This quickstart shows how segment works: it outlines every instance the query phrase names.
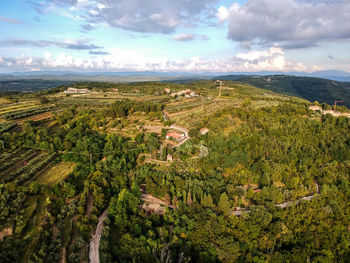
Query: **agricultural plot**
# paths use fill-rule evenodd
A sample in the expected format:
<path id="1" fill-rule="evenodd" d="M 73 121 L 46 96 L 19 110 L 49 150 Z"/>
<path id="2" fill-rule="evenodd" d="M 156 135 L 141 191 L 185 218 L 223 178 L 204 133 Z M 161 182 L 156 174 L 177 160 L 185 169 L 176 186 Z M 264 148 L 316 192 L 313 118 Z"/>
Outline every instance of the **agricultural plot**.
<path id="1" fill-rule="evenodd" d="M 5 123 L 1 123 L 0 126 L 0 134 L 6 132 L 10 131 L 11 130 L 17 126 L 17 124 L 16 123 L 8 122 L 3 122 Z"/>
<path id="2" fill-rule="evenodd" d="M 2 163 L 6 161 L 14 156 L 20 153 L 21 152 L 25 151 L 23 150 L 18 148 L 18 149 L 2 152 L 1 151 L 0 158 L 0 162 Z"/>
<path id="3" fill-rule="evenodd" d="M 0 108 L 0 114 L 3 114 L 15 111 L 22 110 L 26 110 L 35 108 L 39 106 L 37 103 L 33 102 L 23 102 L 25 103 L 20 103 L 5 105 L 4 106 Z"/>
<path id="4" fill-rule="evenodd" d="M 206 104 L 210 103 L 207 99 L 197 98 L 193 99 L 181 99 L 178 101 L 176 101 L 167 105 L 166 108 L 167 112 L 170 114 L 182 111 L 184 111 L 198 107 L 200 107 Z"/>
<path id="5" fill-rule="evenodd" d="M 36 114 L 38 115 L 33 115 L 29 117 L 18 120 L 16 120 L 16 123 L 21 124 L 22 124 L 26 121 L 27 121 L 31 120 L 36 122 L 41 121 L 48 120 L 46 119 L 51 119 L 54 115 L 50 112 L 44 112 L 46 113 Z"/>
<path id="6" fill-rule="evenodd" d="M 203 120 L 203 118 L 207 118 L 212 115 L 216 113 L 217 111 L 232 107 L 236 107 L 240 106 L 240 101 L 231 99 L 220 99 L 208 101 L 205 105 L 204 103 L 203 106 L 195 107 L 191 109 L 187 109 L 184 111 L 175 112 L 169 115 L 171 120 L 177 124 L 183 126 L 187 128 L 192 128 L 198 126 Z"/>
<path id="7" fill-rule="evenodd" d="M 54 160 L 56 154 L 51 154 L 44 152 L 40 152 L 33 150 L 24 150 L 21 152 L 12 154 L 7 156 L 2 159 L 2 165 L 0 171 L 0 176 L 1 182 L 5 183 L 15 181 L 19 184 L 27 183 L 31 181 L 41 174 L 42 171 L 46 169 L 50 162 Z"/>
<path id="8" fill-rule="evenodd" d="M 40 176 L 37 179 L 38 182 L 45 185 L 54 185 L 66 179 L 73 171 L 76 166 L 76 163 L 72 162 L 62 162 L 50 168 Z"/>
<path id="9" fill-rule="evenodd" d="M 19 222 L 21 227 L 16 226 L 16 234 L 21 235 L 26 234 L 25 237 L 26 239 L 30 240 L 30 242 L 21 258 L 22 258 L 21 262 L 27 262 L 32 255 L 33 251 L 39 240 L 43 234 L 43 224 L 47 215 L 47 209 L 48 203 L 47 199 L 43 198 L 39 198 L 39 196 L 29 196 L 26 201 L 24 205 L 25 209 L 21 211 L 24 215 L 22 218 L 25 220 Z"/>
<path id="10" fill-rule="evenodd" d="M 74 98 L 68 98 L 59 102 L 60 105 L 64 106 L 68 105 L 87 106 L 92 106 L 90 107 L 96 106 L 100 107 L 101 106 L 105 106 L 111 104 L 116 100 L 113 101 L 104 99 L 92 99 Z"/>
<path id="11" fill-rule="evenodd" d="M 143 131 L 147 133 L 160 133 L 164 125 L 162 122 L 162 113 L 147 113 L 149 114 L 137 112 L 128 116 L 126 120 L 122 120 L 112 121 L 109 125 L 108 131 L 114 134 L 116 134 L 131 138 L 134 138 L 138 134 Z"/>
<path id="12" fill-rule="evenodd" d="M 9 175 L 12 171 L 16 169 L 16 166 L 20 167 L 21 166 L 27 162 L 37 154 L 34 150 L 23 150 L 19 153 L 10 153 L 5 155 L 1 162 L 2 162 L 2 166 L 0 168 L 0 175 L 2 179 L 3 175 L 5 177 Z"/>
<path id="13" fill-rule="evenodd" d="M 20 110 L 18 110 L 2 114 L 1 113 L 1 117 L 7 120 L 13 120 L 22 119 L 31 116 L 54 110 L 56 108 L 53 106 L 48 106 L 46 107 L 38 107 L 30 109 Z"/>

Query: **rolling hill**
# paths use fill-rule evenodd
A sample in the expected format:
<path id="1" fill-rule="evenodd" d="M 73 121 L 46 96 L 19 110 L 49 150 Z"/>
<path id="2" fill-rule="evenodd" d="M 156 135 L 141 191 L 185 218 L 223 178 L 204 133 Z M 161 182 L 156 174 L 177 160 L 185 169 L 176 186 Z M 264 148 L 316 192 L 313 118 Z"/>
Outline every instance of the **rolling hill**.
<path id="1" fill-rule="evenodd" d="M 272 91 L 277 93 L 295 96 L 311 101 L 311 102 L 316 101 L 333 105 L 335 100 L 342 100 L 347 107 L 350 107 L 350 82 L 342 82 L 325 79 L 309 77 L 302 77 L 281 75 L 261 76 L 228 75 L 226 76 L 220 76 L 215 79 L 228 80 L 234 80 L 253 85 L 260 88 Z"/>

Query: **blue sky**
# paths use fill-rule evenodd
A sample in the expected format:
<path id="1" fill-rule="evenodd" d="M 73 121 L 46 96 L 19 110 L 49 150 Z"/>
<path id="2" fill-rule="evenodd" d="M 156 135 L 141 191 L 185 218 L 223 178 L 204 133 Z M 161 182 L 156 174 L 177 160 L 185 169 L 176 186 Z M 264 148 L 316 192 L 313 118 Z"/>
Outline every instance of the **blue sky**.
<path id="1" fill-rule="evenodd" d="M 0 9 L 0 72 L 51 70 L 94 71 L 141 71 L 145 70 L 160 71 L 216 72 L 293 71 L 312 71 L 332 69 L 350 71 L 350 11 L 350 2 L 345 0 L 247 0 L 243 1 L 223 0 L 88 0 L 14 0 L 2 1 Z"/>

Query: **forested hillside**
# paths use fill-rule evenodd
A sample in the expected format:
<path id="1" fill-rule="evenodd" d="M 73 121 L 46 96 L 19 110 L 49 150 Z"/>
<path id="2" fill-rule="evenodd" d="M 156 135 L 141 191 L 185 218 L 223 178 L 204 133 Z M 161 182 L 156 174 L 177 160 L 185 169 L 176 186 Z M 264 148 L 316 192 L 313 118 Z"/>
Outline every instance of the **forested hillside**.
<path id="1" fill-rule="evenodd" d="M 300 97 L 312 102 L 316 101 L 333 105 L 335 100 L 339 100 L 344 101 L 344 105 L 350 108 L 350 82 L 342 82 L 318 78 L 302 77 L 278 75 L 270 76 L 233 76 L 227 75 L 229 76 L 221 76 L 216 79 L 229 80 L 235 80 L 250 84 L 260 88 L 266 89 L 277 93 Z"/>
<path id="2" fill-rule="evenodd" d="M 222 86 L 214 80 L 183 84 L 159 83 L 117 84 L 92 82 L 80 83 L 33 94 L 13 94 L 0 98 L 0 141 L 3 145 L 0 156 L 0 262 L 103 262 L 335 262 L 350 262 L 350 118 L 342 116 L 337 117 L 308 109 L 312 104 L 306 100 L 279 94 L 237 81 L 226 81 Z M 79 89 L 68 92 L 68 87 Z"/>

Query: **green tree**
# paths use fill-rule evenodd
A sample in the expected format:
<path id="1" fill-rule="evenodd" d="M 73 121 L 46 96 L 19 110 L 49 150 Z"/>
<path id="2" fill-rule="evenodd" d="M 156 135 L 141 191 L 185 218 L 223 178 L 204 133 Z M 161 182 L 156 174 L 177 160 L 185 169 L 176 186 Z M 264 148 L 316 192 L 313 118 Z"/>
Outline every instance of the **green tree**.
<path id="1" fill-rule="evenodd" d="M 214 202 L 213 204 L 213 199 L 211 195 L 212 194 L 208 194 L 207 198 L 206 202 L 207 200 L 206 204 L 207 202 L 207 207 L 213 207 L 211 208 L 215 207 Z"/>
<path id="2" fill-rule="evenodd" d="M 218 204 L 218 210 L 222 212 L 222 213 L 226 213 L 230 210 L 231 206 L 230 205 L 229 200 L 226 193 L 225 192 L 221 194 L 220 197 Z"/>
<path id="3" fill-rule="evenodd" d="M 260 185 L 263 186 L 269 186 L 271 184 L 271 180 L 269 175 L 267 173 L 263 173 L 263 174 L 260 179 Z"/>

